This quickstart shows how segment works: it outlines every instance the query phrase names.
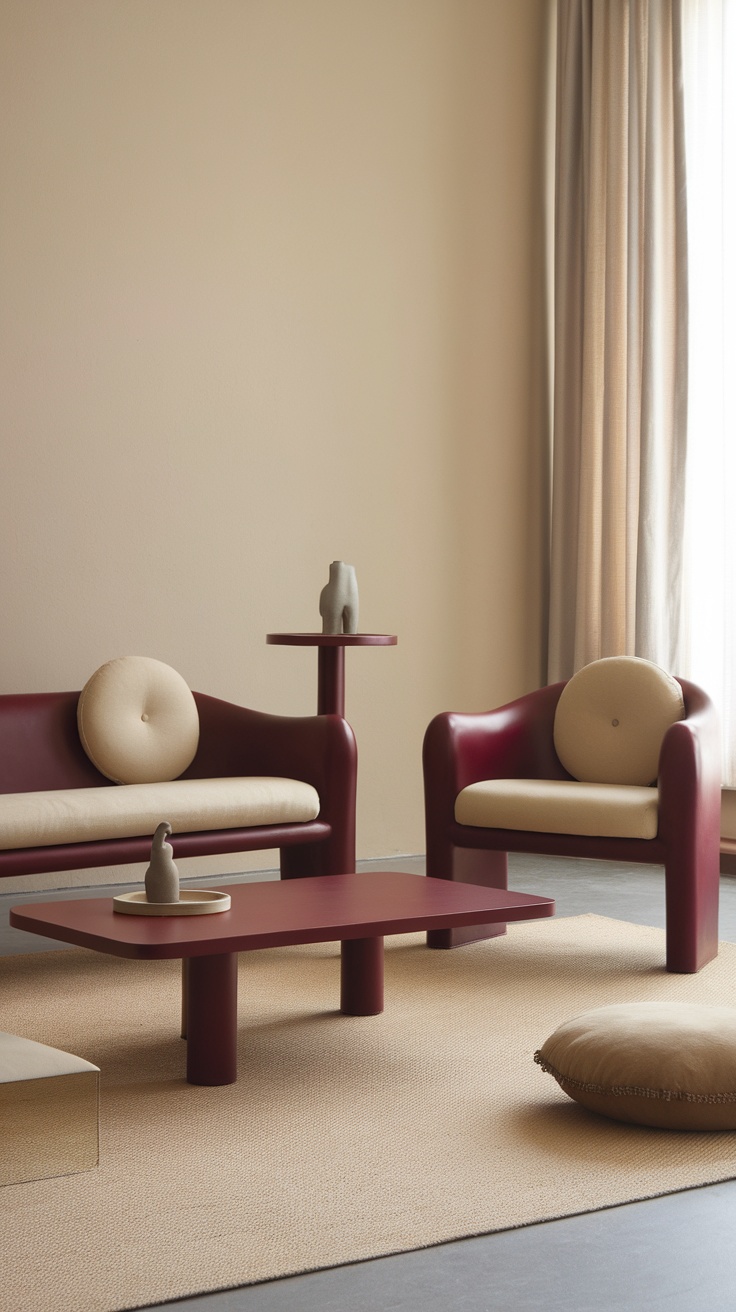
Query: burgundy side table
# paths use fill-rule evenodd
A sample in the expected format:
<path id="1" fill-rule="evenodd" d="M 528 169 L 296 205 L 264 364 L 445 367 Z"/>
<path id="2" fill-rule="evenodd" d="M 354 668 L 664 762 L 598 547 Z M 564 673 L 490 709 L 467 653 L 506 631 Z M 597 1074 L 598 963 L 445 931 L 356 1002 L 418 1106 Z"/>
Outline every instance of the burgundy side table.
<path id="1" fill-rule="evenodd" d="M 345 699 L 344 655 L 346 647 L 373 646 L 388 646 L 397 644 L 397 635 L 373 634 L 276 633 L 267 635 L 267 644 L 297 646 L 315 646 L 318 650 L 318 687 L 317 714 L 336 714 L 344 718 Z"/>

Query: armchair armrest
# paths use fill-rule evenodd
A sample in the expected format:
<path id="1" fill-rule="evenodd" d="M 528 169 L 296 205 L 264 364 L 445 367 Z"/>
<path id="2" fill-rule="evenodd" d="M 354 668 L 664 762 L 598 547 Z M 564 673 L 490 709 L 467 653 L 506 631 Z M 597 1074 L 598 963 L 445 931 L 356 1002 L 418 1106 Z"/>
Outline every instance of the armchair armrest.
<path id="1" fill-rule="evenodd" d="M 675 723 L 667 730 L 660 749 L 658 783 L 659 795 L 659 833 L 667 844 L 693 851 L 705 845 L 717 852 L 720 841 L 721 774 L 720 759 L 720 732 L 718 712 L 703 690 L 684 680 L 678 680 L 683 690 L 687 718 Z"/>
<path id="2" fill-rule="evenodd" d="M 554 751 L 553 728 L 555 711 L 564 682 L 531 693 L 491 712 L 472 714 L 445 713 L 434 717 L 426 731 L 423 749 L 427 873 L 437 877 L 457 879 L 498 887 L 507 887 L 507 860 L 505 852 L 475 851 L 459 846 L 455 816 L 455 800 L 464 787 L 484 779 L 504 777 L 566 777 Z M 447 947 L 464 939 L 455 937 L 459 931 L 438 931 L 430 946 Z"/>
<path id="3" fill-rule="evenodd" d="M 430 722 L 424 738 L 423 755 L 427 854 L 441 852 L 454 820 L 454 808 L 458 793 L 467 786 L 484 779 L 513 777 L 568 778 L 555 753 L 553 739 L 554 714 L 565 682 L 561 682 L 535 691 L 491 712 L 466 714 L 442 713 Z M 449 861 L 446 853 L 440 860 Z"/>
<path id="4" fill-rule="evenodd" d="M 553 736 L 554 714 L 565 682 L 561 682 L 535 691 L 497 709 L 483 713 L 442 713 L 432 720 L 425 734 L 423 756 L 426 786 L 434 792 L 438 789 L 454 798 L 464 787 L 484 779 L 497 778 L 568 778 L 554 751 Z"/>

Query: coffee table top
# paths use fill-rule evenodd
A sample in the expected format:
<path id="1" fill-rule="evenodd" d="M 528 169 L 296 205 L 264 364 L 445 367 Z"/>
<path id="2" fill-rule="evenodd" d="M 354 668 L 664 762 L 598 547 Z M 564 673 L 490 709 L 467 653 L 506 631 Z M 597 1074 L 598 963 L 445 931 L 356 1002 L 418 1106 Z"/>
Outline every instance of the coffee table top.
<path id="1" fill-rule="evenodd" d="M 227 912 L 197 916 L 129 916 L 114 912 L 112 897 L 28 904 L 10 909 L 9 921 L 12 926 L 62 941 L 129 958 L 175 958 L 236 952 L 270 947 L 381 936 L 462 925 L 523 920 L 554 915 L 555 901 L 538 896 L 431 878 L 411 873 L 385 871 L 227 885 L 232 907 Z"/>

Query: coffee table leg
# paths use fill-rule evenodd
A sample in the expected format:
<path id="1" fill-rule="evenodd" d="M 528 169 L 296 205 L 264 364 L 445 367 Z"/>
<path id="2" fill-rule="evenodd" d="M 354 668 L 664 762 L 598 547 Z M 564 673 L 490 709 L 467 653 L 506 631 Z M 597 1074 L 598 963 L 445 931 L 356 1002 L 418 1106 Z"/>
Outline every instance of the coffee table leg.
<path id="1" fill-rule="evenodd" d="M 193 1084 L 214 1086 L 235 1082 L 237 1075 L 237 952 L 189 958 L 187 970 L 188 986 L 187 1023 L 187 1081 Z"/>
<path id="2" fill-rule="evenodd" d="M 341 1012 L 346 1015 L 363 1016 L 380 1014 L 383 1010 L 384 947 L 383 936 L 359 939 L 343 940 L 341 944 Z"/>

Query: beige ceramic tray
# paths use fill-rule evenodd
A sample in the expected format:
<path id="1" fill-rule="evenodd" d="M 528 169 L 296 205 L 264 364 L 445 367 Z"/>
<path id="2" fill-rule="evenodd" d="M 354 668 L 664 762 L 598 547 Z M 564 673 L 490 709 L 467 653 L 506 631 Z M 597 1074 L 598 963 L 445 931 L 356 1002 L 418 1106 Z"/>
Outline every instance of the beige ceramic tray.
<path id="1" fill-rule="evenodd" d="M 231 908 L 231 895 L 222 892 L 197 889 L 180 891 L 180 901 L 169 903 L 148 903 L 145 890 L 138 890 L 115 896 L 113 900 L 113 910 L 121 913 L 154 916 L 191 915 L 222 912 Z"/>

